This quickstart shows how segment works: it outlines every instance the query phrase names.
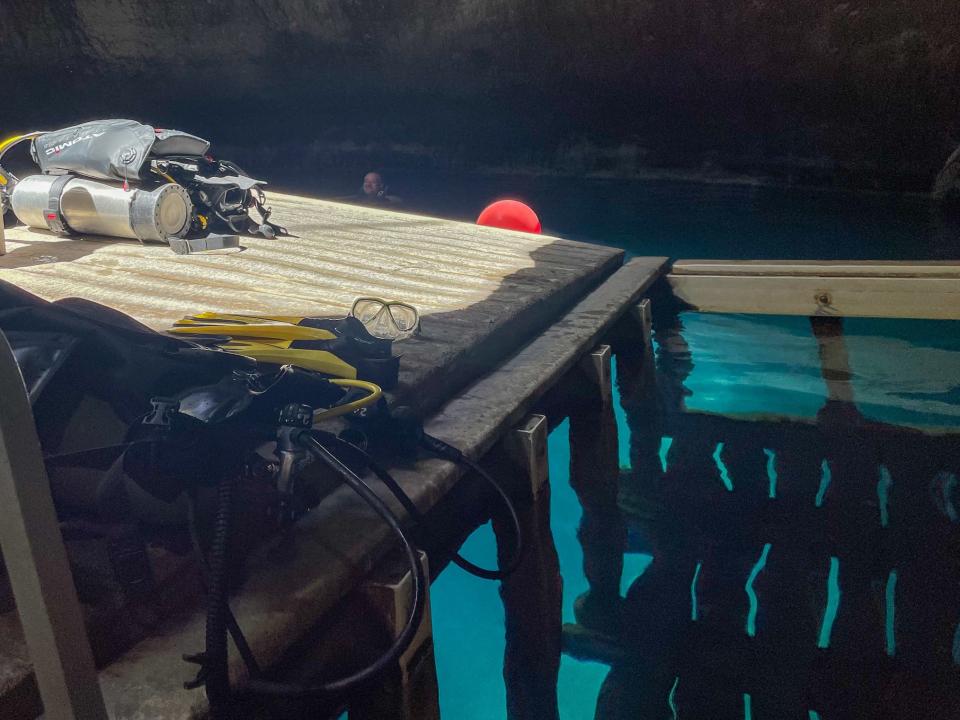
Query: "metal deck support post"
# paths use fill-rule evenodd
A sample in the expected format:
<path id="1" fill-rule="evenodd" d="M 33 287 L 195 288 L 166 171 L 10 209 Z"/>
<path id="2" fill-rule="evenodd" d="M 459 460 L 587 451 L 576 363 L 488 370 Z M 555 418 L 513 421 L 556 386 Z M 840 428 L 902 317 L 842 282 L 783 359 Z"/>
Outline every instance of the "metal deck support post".
<path id="1" fill-rule="evenodd" d="M 510 466 L 522 479 L 521 500 L 517 502 L 517 510 L 524 541 L 524 553 L 518 569 L 502 582 L 501 591 L 505 612 L 506 640 L 504 671 L 507 699 L 507 717 L 511 720 L 558 720 L 557 686 L 561 652 L 562 590 L 558 558 L 550 526 L 550 493 L 547 450 L 548 423 L 545 415 L 530 416 L 503 439 L 502 446 Z M 512 550 L 512 528 L 500 517 L 493 522 L 500 546 L 506 553 Z"/>
<path id="2" fill-rule="evenodd" d="M 349 702 L 348 720 L 439 720 L 440 716 L 438 687 L 434 651 L 429 588 L 425 588 L 427 600 L 422 620 L 414 640 L 399 660 L 399 671 L 361 693 Z M 379 615 L 384 626 L 390 628 L 394 637 L 400 633 L 408 616 L 413 578 L 409 567 L 395 561 L 384 563 L 366 583 L 361 590 L 366 605 Z M 425 576 L 429 578 L 428 556 L 420 550 L 419 555 Z"/>
<path id="3" fill-rule="evenodd" d="M 533 414 L 503 439 L 504 446 L 509 458 L 529 477 L 530 497 L 537 498 L 549 482 L 549 473 L 547 451 L 548 424 L 545 415 Z"/>
<path id="4" fill-rule="evenodd" d="M 0 542 L 45 710 L 46 720 L 106 720 L 107 714 L 55 510 L 31 410 L 20 372 L 6 338 L 0 332 L 0 516 Z"/>
<path id="5" fill-rule="evenodd" d="M 584 508 L 578 535 L 584 554 L 584 571 L 589 584 L 589 591 L 575 600 L 575 613 L 578 623 L 595 630 L 613 630 L 619 622 L 620 603 L 620 587 L 626 538 L 626 530 L 618 504 L 619 468 L 618 433 L 612 403 L 610 346 L 602 345 L 583 359 L 580 370 L 593 385 L 591 392 L 595 399 L 591 402 L 588 396 L 575 404 L 570 413 L 570 482 Z"/>
<path id="6" fill-rule="evenodd" d="M 652 343 L 653 334 L 652 323 L 652 307 L 650 299 L 645 298 L 630 309 L 629 313 L 638 327 L 646 353 L 652 355 L 653 350 Z"/>
<path id="7" fill-rule="evenodd" d="M 655 356 L 653 346 L 652 305 L 650 299 L 644 299 L 629 311 L 613 336 L 613 347 L 617 364 L 617 383 L 620 395 L 620 403 L 625 413 L 630 439 L 630 451 L 631 485 L 637 490 L 649 490 L 653 482 L 663 474 L 659 453 L 664 433 L 663 420 L 657 385 Z"/>

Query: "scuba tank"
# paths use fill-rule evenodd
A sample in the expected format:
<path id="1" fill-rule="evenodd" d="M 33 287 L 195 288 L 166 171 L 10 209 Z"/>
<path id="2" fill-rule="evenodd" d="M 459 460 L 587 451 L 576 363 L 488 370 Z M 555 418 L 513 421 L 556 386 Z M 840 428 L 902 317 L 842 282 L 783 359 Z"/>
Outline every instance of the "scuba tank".
<path id="1" fill-rule="evenodd" d="M 59 234 L 67 234 L 67 229 L 74 232 L 161 242 L 184 236 L 190 229 L 193 206 L 188 194 L 181 186 L 174 184 L 161 185 L 153 190 L 137 189 L 126 191 L 119 185 L 66 175 L 37 175 L 27 177 L 17 183 L 11 195 L 12 210 L 22 222 L 31 227 L 51 230 Z"/>
<path id="2" fill-rule="evenodd" d="M 94 121 L 51 132 L 32 132 L 0 142 L 0 162 L 5 152 L 21 142 L 31 141 L 31 156 L 43 174 L 19 179 L 0 167 L 0 209 L 10 207 L 23 224 L 64 235 L 83 233 L 165 242 L 178 254 L 239 245 L 239 235 L 259 235 L 271 238 L 289 233 L 269 220 L 271 211 L 265 204 L 264 181 L 253 178 L 229 161 L 215 160 L 209 153 L 210 141 L 177 130 L 159 129 L 131 120 L 112 119 Z"/>

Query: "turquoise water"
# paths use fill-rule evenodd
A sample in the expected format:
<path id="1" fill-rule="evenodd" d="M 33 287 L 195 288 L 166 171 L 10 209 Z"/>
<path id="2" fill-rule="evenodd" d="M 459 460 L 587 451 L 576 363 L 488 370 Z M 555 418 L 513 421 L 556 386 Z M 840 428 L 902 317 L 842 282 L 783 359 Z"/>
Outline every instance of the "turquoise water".
<path id="1" fill-rule="evenodd" d="M 434 636 L 442 716 L 467 720 L 499 720 L 506 717 L 506 701 L 504 683 L 501 672 L 505 643 L 502 605 L 496 585 L 456 571 L 445 571 L 432 587 Z M 548 443 L 552 526 L 564 584 L 563 622 L 574 623 L 573 600 L 589 588 L 582 570 L 583 554 L 576 533 L 581 517 L 580 503 L 569 483 L 569 421 L 565 421 L 551 433 Z M 564 656 L 561 661 L 558 689 L 562 719 L 591 718 L 600 686 L 609 669 L 604 664 L 580 662 Z M 480 557 L 489 562 L 495 559 L 495 540 L 488 524 L 475 532 L 463 546 L 463 552 L 470 558 Z M 625 556 L 622 592 L 648 567 L 653 557 L 642 552 Z M 628 438 L 625 433 L 619 436 L 621 466 L 629 465 Z M 616 403 L 617 420 L 625 426 L 622 408 Z"/>
<path id="2" fill-rule="evenodd" d="M 652 701 L 597 704 L 605 679 L 616 687 L 609 665 L 562 656 L 557 692 L 562 720 L 640 718 L 747 718 L 960 717 L 956 696 L 960 666 L 960 591 L 943 577 L 960 575 L 948 555 L 958 547 L 958 453 L 941 444 L 916 463 L 916 478 L 881 436 L 862 435 L 871 448 L 846 451 L 825 427 L 828 389 L 822 375 L 817 343 L 807 318 L 684 314 L 679 319 L 691 367 L 682 373 L 685 411 L 751 418 L 779 415 L 821 434 L 811 437 L 818 455 L 782 439 L 778 429 L 759 423 L 756 440 L 749 431 L 731 431 L 704 447 L 668 428 L 657 433 L 656 477 L 638 495 L 662 502 L 652 520 L 627 511 L 628 545 L 620 591 L 636 613 L 663 614 L 676 632 L 645 654 L 648 665 L 631 671 L 641 695 L 648 679 L 676 666 Z M 573 190 L 558 180 L 537 206 L 545 225 L 563 234 L 619 245 L 634 253 L 679 257 L 922 258 L 960 256 L 960 234 L 920 200 L 748 188 L 707 187 L 670 183 L 581 185 L 579 207 Z M 840 437 L 866 421 L 888 428 L 960 429 L 960 334 L 957 323 L 852 319 L 843 323 L 853 402 L 842 406 Z M 497 587 L 450 568 L 437 579 L 432 592 L 434 631 L 443 716 L 462 720 L 499 720 L 507 717 L 503 674 L 504 618 Z M 573 601 L 588 589 L 577 531 L 584 511 L 569 484 L 568 422 L 562 423 L 549 438 L 552 528 L 563 579 L 563 622 L 574 623 Z M 474 533 L 463 548 L 468 557 L 493 561 L 495 544 L 489 525 Z M 622 468 L 630 468 L 630 424 L 615 397 Z M 676 350 L 661 348 L 658 385 L 675 383 Z M 702 497 L 690 494 L 683 481 L 713 474 Z M 808 454 L 802 498 L 793 454 Z M 445 214 L 469 216 L 466 192 Z M 930 620 L 938 602 L 957 616 Z M 711 504 L 732 515 L 716 526 Z M 669 606 L 678 606 L 686 624 L 674 623 Z M 863 492 L 851 489 L 851 478 L 862 475 Z M 769 674 L 755 663 L 768 657 Z"/>
<path id="3" fill-rule="evenodd" d="M 507 717 L 502 665 L 505 644 L 503 609 L 496 586 L 450 568 L 437 579 L 432 592 L 434 631 L 443 715 L 466 720 L 497 720 Z M 782 412 L 800 418 L 813 419 L 825 401 L 825 383 L 809 368 L 796 369 L 785 358 L 762 360 L 739 356 L 736 363 L 706 353 L 686 382 L 693 391 L 687 408 L 718 411 Z M 569 483 L 568 420 L 552 431 L 548 446 L 551 487 L 552 528 L 563 578 L 563 622 L 574 623 L 573 600 L 589 588 L 583 573 L 583 552 L 576 535 L 583 509 Z M 930 407 L 914 405 L 913 397 L 924 395 L 915 391 L 903 392 L 880 375 L 854 379 L 855 390 L 875 399 L 860 406 L 878 421 L 957 426 L 955 396 L 941 397 Z M 593 719 L 602 685 L 609 671 L 608 665 L 562 656 L 558 687 L 560 717 L 566 720 Z M 844 606 L 845 567 L 839 557 L 824 555 L 819 580 L 810 580 L 811 594 L 819 595 L 818 626 L 810 642 L 827 653 L 837 636 L 837 623 Z M 784 548 L 769 542 L 758 545 L 742 578 L 742 633 L 753 639 L 764 632 L 765 594 L 769 594 L 769 581 L 764 578 L 768 563 L 776 563 Z M 897 645 L 897 569 L 890 569 L 879 595 L 884 608 L 882 643 L 887 657 L 895 657 Z M 650 565 L 654 555 L 635 550 L 625 554 L 621 596 Z M 823 510 L 838 501 L 831 499 L 832 472 L 830 462 L 823 460 L 818 472 L 819 486 L 809 497 L 810 506 Z M 463 548 L 468 556 L 493 561 L 495 541 L 488 525 L 474 533 Z M 892 482 L 889 471 L 881 465 L 876 481 L 877 525 L 885 528 L 889 521 L 888 497 Z M 789 336 L 792 332 L 807 358 L 817 353 L 793 319 L 763 319 L 760 323 L 766 333 L 773 327 Z M 724 443 L 717 443 L 712 456 L 722 488 L 733 495 L 740 476 L 723 462 Z M 776 452 L 765 449 L 763 495 L 776 502 L 779 481 Z M 696 564 L 683 603 L 688 604 L 691 621 L 699 621 L 702 562 Z M 620 465 L 629 468 L 629 428 L 615 388 L 615 405 L 619 429 Z M 687 324 L 689 343 L 697 350 L 715 335 L 706 317 Z M 683 690 L 679 675 L 669 694 L 663 697 L 662 718 L 675 718 Z M 939 334 L 921 349 L 935 353 L 956 347 L 957 338 Z M 901 382 L 904 388 L 933 382 L 928 373 L 919 369 L 915 378 L 907 371 Z M 837 718 L 856 717 L 841 704 L 830 715 L 808 706 L 809 717 Z M 672 437 L 661 438 L 659 460 L 665 471 L 671 461 Z M 743 693 L 742 717 L 760 717 L 751 693 Z M 754 371 L 773 378 L 764 386 L 734 366 L 739 364 L 754 365 Z M 877 327 L 866 323 L 861 338 L 878 338 Z M 717 318 L 720 324 L 734 321 L 739 331 L 748 318 Z M 603 718 L 634 717 L 611 713 Z M 708 718 L 694 712 L 682 717 Z M 953 375 L 954 392 L 960 373 Z M 681 602 L 675 594 L 668 601 Z"/>
<path id="4" fill-rule="evenodd" d="M 506 717 L 504 681 L 500 672 L 505 646 L 502 605 L 496 585 L 460 572 L 443 572 L 432 587 L 434 638 L 443 717 L 483 720 L 498 720 Z M 569 482 L 569 421 L 565 420 L 549 435 L 548 444 L 552 527 L 563 578 L 563 623 L 574 623 L 573 600 L 589 588 L 582 570 L 583 554 L 576 534 L 581 518 L 580 504 Z M 561 660 L 558 692 L 563 719 L 592 717 L 598 691 L 608 669 L 604 664 L 580 662 L 564 656 Z M 470 558 L 479 557 L 488 562 L 495 561 L 495 542 L 491 528 L 487 525 L 472 534 L 461 550 Z M 653 557 L 642 552 L 625 556 L 621 593 L 648 567 Z M 629 466 L 629 436 L 622 432 L 618 437 L 620 465 Z M 614 402 L 618 425 L 626 427 L 626 418 L 619 402 Z M 463 648 L 470 648 L 469 657 L 464 657 Z M 615 400 L 619 399 L 614 376 Z"/>

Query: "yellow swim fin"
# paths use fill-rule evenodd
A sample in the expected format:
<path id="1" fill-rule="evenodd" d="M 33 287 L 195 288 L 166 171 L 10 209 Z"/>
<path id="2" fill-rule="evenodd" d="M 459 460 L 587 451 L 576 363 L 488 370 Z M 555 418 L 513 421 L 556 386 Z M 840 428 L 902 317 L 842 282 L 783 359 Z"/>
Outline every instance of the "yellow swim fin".
<path id="1" fill-rule="evenodd" d="M 322 318 L 270 317 L 211 312 L 202 312 L 181 318 L 168 332 L 203 345 L 212 346 L 262 362 L 274 364 L 290 364 L 343 379 L 372 381 L 386 390 L 397 386 L 400 360 L 391 353 L 391 342 L 371 336 L 356 318 Z M 300 320 L 301 324 L 290 323 L 285 320 Z"/>
<path id="2" fill-rule="evenodd" d="M 280 340 L 332 340 L 336 338 L 335 334 L 327 330 L 294 325 L 281 322 L 272 322 L 256 319 L 258 322 L 236 322 L 228 316 L 219 316 L 215 318 L 205 318 L 201 316 L 191 316 L 178 321 L 168 332 L 180 335 L 222 335 L 239 338 L 262 338 Z"/>
<path id="3" fill-rule="evenodd" d="M 278 342 L 233 340 L 221 343 L 216 346 L 228 352 L 249 357 L 257 361 L 281 365 L 288 364 L 340 378 L 357 379 L 357 369 L 334 354 L 324 350 L 308 349 L 291 347 L 293 341 L 279 341 Z"/>

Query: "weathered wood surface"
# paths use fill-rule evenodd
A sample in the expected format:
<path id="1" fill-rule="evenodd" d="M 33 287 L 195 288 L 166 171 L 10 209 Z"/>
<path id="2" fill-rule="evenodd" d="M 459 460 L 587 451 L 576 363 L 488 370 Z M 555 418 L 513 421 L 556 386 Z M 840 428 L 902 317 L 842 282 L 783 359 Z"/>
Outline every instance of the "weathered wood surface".
<path id="1" fill-rule="evenodd" d="M 345 487 L 331 494 L 297 526 L 293 539 L 298 550 L 291 561 L 280 563 L 265 550 L 250 560 L 248 581 L 231 605 L 263 665 L 275 661 L 296 637 L 300 637 L 374 566 L 394 541 L 385 525 Z M 665 258 L 631 260 L 554 325 L 494 371 L 451 401 L 427 424 L 427 430 L 477 457 L 488 451 L 508 427 L 520 421 L 542 394 L 577 362 L 657 278 Z M 191 671 L 180 659 L 183 653 L 201 649 L 203 641 L 204 613 L 199 612 L 169 621 L 160 633 L 148 639 L 101 672 L 100 679 L 109 710 L 114 718 L 181 718 L 202 715 L 206 704 L 202 692 L 185 692 L 181 684 Z M 409 467 L 395 469 L 395 477 L 422 511 L 429 510 L 460 478 L 460 469 L 440 460 L 424 459 Z M 231 665 L 239 681 L 243 672 L 239 658 L 233 657 Z"/>
<path id="2" fill-rule="evenodd" d="M 674 264 L 668 277 L 669 283 L 676 297 L 695 309 L 704 312 L 773 314 L 782 315 L 882 317 L 919 319 L 960 319 L 960 264 L 947 262 L 926 263 L 789 261 L 718 261 L 686 260 Z"/>
<path id="3" fill-rule="evenodd" d="M 243 248 L 178 257 L 164 245 L 98 238 L 61 238 L 44 231 L 20 227 L 7 230 L 8 254 L 0 258 L 0 277 L 50 301 L 75 295 L 108 305 L 162 331 L 184 315 L 202 311 L 343 317 L 356 297 L 371 296 L 410 302 L 423 313 L 423 334 L 404 343 L 398 402 L 413 403 L 425 411 L 435 407 L 452 392 L 491 367 L 559 315 L 622 263 L 623 252 L 612 248 L 446 220 L 299 197 L 270 194 L 275 219 L 296 237 L 274 239 L 243 238 Z"/>
<path id="4" fill-rule="evenodd" d="M 707 275 L 821 277 L 864 277 L 935 278 L 960 279 L 960 263 L 953 261 L 833 261 L 811 260 L 702 260 L 686 259 L 673 262 L 671 273 L 679 275 Z"/>

